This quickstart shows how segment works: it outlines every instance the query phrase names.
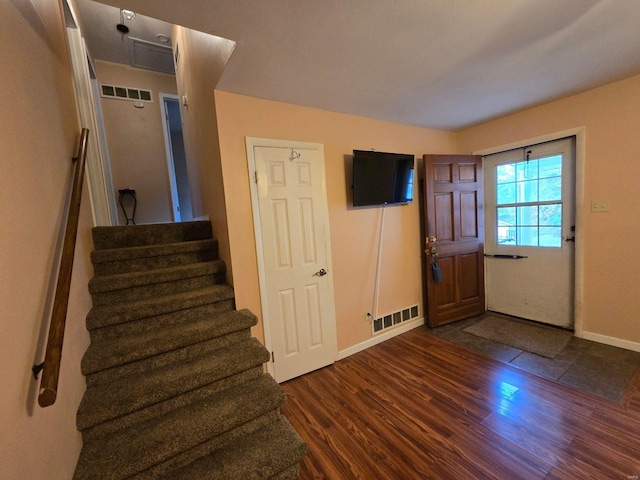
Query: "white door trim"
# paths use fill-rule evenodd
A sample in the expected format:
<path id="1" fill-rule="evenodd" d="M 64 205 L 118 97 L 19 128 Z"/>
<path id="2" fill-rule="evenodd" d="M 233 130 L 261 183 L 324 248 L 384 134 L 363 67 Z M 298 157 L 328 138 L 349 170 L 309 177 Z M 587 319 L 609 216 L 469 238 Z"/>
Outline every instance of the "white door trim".
<path id="1" fill-rule="evenodd" d="M 76 26 L 66 28 L 72 67 L 79 119 L 82 126 L 90 130 L 87 159 L 86 179 L 92 211 L 94 225 L 101 226 L 117 225 L 117 217 L 115 196 L 111 179 L 108 152 L 104 151 L 107 145 L 102 146 L 100 142 L 103 126 L 102 119 L 97 117 L 91 81 L 87 64 L 89 58 L 82 34 L 78 26 L 77 15 L 71 2 L 67 1 L 66 4 L 72 16 Z"/>
<path id="2" fill-rule="evenodd" d="M 584 296 L 583 292 L 584 258 L 584 184 L 585 162 L 585 142 L 586 130 L 584 126 L 569 129 L 502 145 L 476 151 L 472 154 L 479 155 L 487 155 L 536 144 L 560 139 L 572 136 L 576 136 L 575 195 L 575 220 L 576 230 L 575 261 L 575 283 L 574 302 L 575 306 L 574 313 L 575 317 L 574 330 L 574 335 L 583 338 L 583 308 Z"/>
<path id="3" fill-rule="evenodd" d="M 254 152 L 254 147 L 294 148 L 318 150 L 324 159 L 324 144 L 250 137 L 245 137 L 253 218 L 257 262 L 262 314 L 262 322 L 265 346 L 272 353 L 271 320 L 269 315 L 265 257 L 263 248 L 262 227 L 260 215 L 259 200 L 256 178 L 256 162 Z M 329 227 L 324 232 L 327 249 L 327 265 L 332 265 Z M 326 176 L 323 169 L 321 181 L 322 193 L 325 199 L 327 194 L 326 183 Z M 267 362 L 267 371 L 275 377 L 273 360 Z M 323 220 L 328 227 L 329 223 L 328 212 L 323 208 Z M 334 341 L 334 347 L 333 357 L 334 361 L 338 359 L 337 341 Z M 333 285 L 329 284 L 329 289 L 333 298 Z M 334 337 L 336 333 L 335 320 L 332 329 Z"/>
<path id="4" fill-rule="evenodd" d="M 175 171 L 175 167 L 173 155 L 173 151 L 168 124 L 168 113 L 165 107 L 165 99 L 171 99 L 179 102 L 179 97 L 176 95 L 164 93 L 160 92 L 159 95 L 163 129 L 165 149 L 166 153 L 171 195 L 173 222 L 181 222 L 181 214 L 179 206 L 179 199 Z"/>

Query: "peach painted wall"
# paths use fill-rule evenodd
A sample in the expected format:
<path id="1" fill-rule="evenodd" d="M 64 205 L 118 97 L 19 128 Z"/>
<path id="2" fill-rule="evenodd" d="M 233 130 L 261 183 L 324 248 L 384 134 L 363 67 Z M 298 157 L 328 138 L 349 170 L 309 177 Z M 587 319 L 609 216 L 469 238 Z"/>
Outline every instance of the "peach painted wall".
<path id="1" fill-rule="evenodd" d="M 381 208 L 349 209 L 345 168 L 345 155 L 351 155 L 353 149 L 369 149 L 414 154 L 419 157 L 425 153 L 449 153 L 455 150 L 455 135 L 450 133 L 389 123 L 365 118 L 259 99 L 217 91 L 216 100 L 221 154 L 227 205 L 234 285 L 238 308 L 249 308 L 261 318 L 261 310 L 245 136 L 319 143 L 324 145 L 332 255 L 338 343 L 338 349 L 342 350 L 368 340 L 372 336 L 370 322 L 365 319 L 365 313 L 372 310 L 379 226 L 381 218 Z M 422 313 L 420 224 L 418 200 L 407 206 L 395 206 L 386 208 L 379 313 L 386 313 L 418 304 Z M 264 338 L 260 323 L 253 332 L 259 338 Z"/>
<path id="2" fill-rule="evenodd" d="M 211 221 L 214 234 L 218 241 L 220 258 L 225 261 L 227 268 L 227 277 L 230 282 L 232 277 L 227 224 L 227 215 L 218 137 L 214 89 L 235 46 L 234 42 L 174 25 L 172 33 L 173 49 L 179 56 L 176 72 L 176 77 L 180 98 L 188 100 L 186 107 L 181 100 L 181 116 L 183 124 L 183 135 L 194 218 L 208 216 Z"/>
<path id="3" fill-rule="evenodd" d="M 582 217 L 584 250 L 584 277 L 583 329 L 585 336 L 600 340 L 630 342 L 626 348 L 640 349 L 640 296 L 637 291 L 640 280 L 640 253 L 637 246 L 640 235 L 640 216 L 638 208 L 640 169 L 640 76 L 636 76 L 465 130 L 458 133 L 459 153 L 466 153 L 578 127 L 585 127 L 584 213 Z M 590 208 L 592 200 L 610 200 L 611 210 L 606 213 L 591 213 Z"/>
<path id="4" fill-rule="evenodd" d="M 85 389 L 85 380 L 80 371 L 80 360 L 89 344 L 84 318 L 92 305 L 86 286 L 92 274 L 88 255 L 93 246 L 90 235 L 91 216 L 89 199 L 85 188 L 72 281 L 57 401 L 54 405 L 43 409 L 37 405 L 38 382 L 33 380 L 30 367 L 43 359 L 55 281 L 53 270 L 59 255 L 73 167 L 71 160 L 79 132 L 72 77 L 59 1 L 14 0 L 0 3 L 0 36 L 3 64 L 0 74 L 0 136 L 2 171 L 0 178 L 0 201 L 2 205 L 0 220 L 0 330 L 0 386 L 0 477 L 4 480 L 69 480 L 72 476 L 82 443 L 81 437 L 75 426 L 76 412 Z"/>
<path id="5" fill-rule="evenodd" d="M 176 81 L 175 76 L 118 64 L 95 60 L 96 75 L 99 83 L 151 90 L 153 102 L 144 102 L 144 108 L 140 109 L 133 106 L 133 101 L 101 97 L 102 109 L 107 139 L 115 196 L 118 201 L 118 189 L 132 188 L 136 190 L 137 204 L 135 219 L 136 224 L 169 222 L 173 220 L 170 188 L 159 93 L 177 94 Z M 121 225 L 125 224 L 126 220 L 118 202 L 118 218 Z"/>

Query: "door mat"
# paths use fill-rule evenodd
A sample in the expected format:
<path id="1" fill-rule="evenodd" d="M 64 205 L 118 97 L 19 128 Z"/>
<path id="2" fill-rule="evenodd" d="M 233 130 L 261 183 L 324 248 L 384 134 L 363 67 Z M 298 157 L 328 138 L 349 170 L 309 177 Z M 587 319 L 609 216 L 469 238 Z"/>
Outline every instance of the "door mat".
<path id="1" fill-rule="evenodd" d="M 502 318 L 491 315 L 487 315 L 477 323 L 462 330 L 467 333 L 513 347 L 548 358 L 553 358 L 561 352 L 573 336 L 570 332 L 544 326 L 537 326 L 525 321 Z"/>

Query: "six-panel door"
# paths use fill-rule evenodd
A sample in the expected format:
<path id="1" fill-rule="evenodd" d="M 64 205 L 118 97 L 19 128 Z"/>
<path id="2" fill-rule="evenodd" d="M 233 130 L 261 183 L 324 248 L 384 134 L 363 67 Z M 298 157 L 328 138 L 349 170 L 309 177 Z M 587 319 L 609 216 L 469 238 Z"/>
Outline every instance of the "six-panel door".
<path id="1" fill-rule="evenodd" d="M 483 231 L 483 203 L 482 162 L 480 156 L 436 155 L 423 155 L 425 176 L 424 191 L 426 236 L 424 246 L 426 253 L 426 300 L 429 326 L 433 327 L 481 314 L 485 311 Z M 441 278 L 434 274 L 434 263 L 439 267 Z"/>

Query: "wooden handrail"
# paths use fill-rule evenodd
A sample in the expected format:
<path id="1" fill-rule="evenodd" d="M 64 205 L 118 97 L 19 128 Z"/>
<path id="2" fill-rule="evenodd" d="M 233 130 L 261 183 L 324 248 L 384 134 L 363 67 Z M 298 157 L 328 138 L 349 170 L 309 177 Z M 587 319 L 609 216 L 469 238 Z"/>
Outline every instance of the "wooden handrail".
<path id="1" fill-rule="evenodd" d="M 42 369 L 42 376 L 38 398 L 38 402 L 41 407 L 51 406 L 56 401 L 61 358 L 69 296 L 79 217 L 88 141 L 89 129 L 83 128 L 81 134 L 77 156 L 72 159 L 76 165 L 69 209 L 55 294 L 45 357 L 43 364 L 34 367 L 34 374 Z"/>

